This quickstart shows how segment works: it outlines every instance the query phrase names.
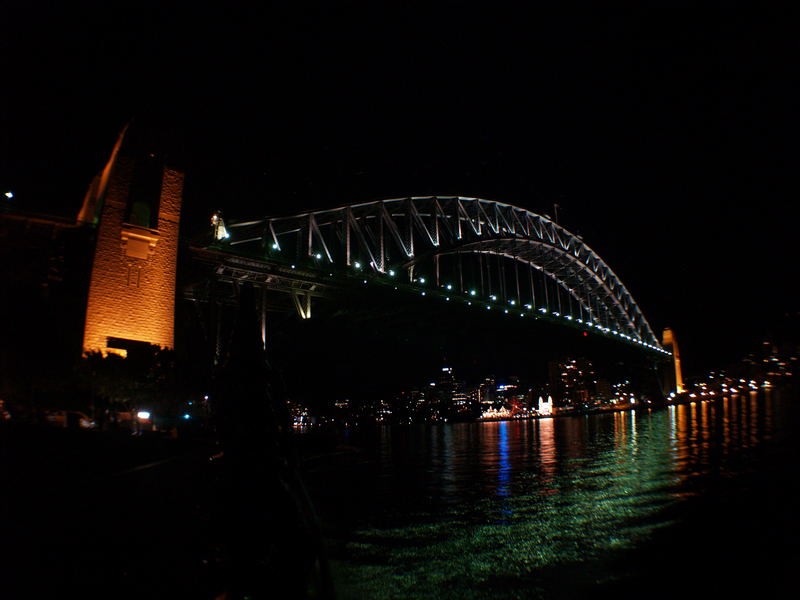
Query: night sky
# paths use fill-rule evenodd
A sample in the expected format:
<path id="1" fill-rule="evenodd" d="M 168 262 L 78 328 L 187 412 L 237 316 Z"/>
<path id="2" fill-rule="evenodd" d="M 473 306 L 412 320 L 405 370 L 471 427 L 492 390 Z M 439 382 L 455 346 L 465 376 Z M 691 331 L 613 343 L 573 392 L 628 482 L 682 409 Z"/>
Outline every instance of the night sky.
<path id="1" fill-rule="evenodd" d="M 404 3 L 402 9 L 389 9 L 386 3 L 325 3 L 326 9 L 287 3 L 245 9 L 230 3 L 179 9 L 146 2 L 90 6 L 71 3 L 5 2 L 0 10 L 0 187 L 14 190 L 16 207 L 74 216 L 91 177 L 104 163 L 121 128 L 130 120 L 168 128 L 184 140 L 187 175 L 184 234 L 205 228 L 210 212 L 220 207 L 229 218 L 253 218 L 391 197 L 429 194 L 479 196 L 550 214 L 558 203 L 560 224 L 581 236 L 620 276 L 657 332 L 666 325 L 675 328 L 689 374 L 737 358 L 799 308 L 795 293 L 797 207 L 797 24 L 781 16 L 737 13 L 723 7 L 706 13 L 660 8 L 634 13 L 579 10 L 561 15 L 506 12 L 461 2 Z"/>

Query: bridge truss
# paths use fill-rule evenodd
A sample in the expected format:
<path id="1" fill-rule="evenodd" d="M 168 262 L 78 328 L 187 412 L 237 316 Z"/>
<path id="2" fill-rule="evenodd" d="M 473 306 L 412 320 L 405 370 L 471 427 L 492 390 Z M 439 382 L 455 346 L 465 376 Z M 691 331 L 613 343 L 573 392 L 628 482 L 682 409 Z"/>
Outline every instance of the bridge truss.
<path id="1" fill-rule="evenodd" d="M 255 269 L 241 266 L 247 262 L 264 266 L 262 281 L 291 289 L 301 316 L 310 316 L 311 296 L 346 279 L 377 282 L 451 302 L 458 302 L 507 314 L 554 320 L 666 354 L 630 293 L 606 263 L 581 239 L 545 216 L 507 204 L 475 198 L 437 196 L 390 199 L 292 215 L 227 224 L 215 223 L 215 241 L 206 248 L 229 258 L 222 270 L 228 270 L 231 277 L 249 270 L 251 279 Z"/>

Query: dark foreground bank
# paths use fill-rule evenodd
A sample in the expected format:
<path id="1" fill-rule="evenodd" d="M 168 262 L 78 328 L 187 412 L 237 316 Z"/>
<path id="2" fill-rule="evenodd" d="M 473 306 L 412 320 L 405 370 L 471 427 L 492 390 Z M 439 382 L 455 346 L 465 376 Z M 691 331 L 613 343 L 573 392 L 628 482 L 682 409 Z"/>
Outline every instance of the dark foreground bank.
<path id="1" fill-rule="evenodd" d="M 235 591 L 247 585 L 251 597 L 304 598 L 328 598 L 333 592 L 318 583 L 303 565 L 309 563 L 319 570 L 324 559 L 304 533 L 313 525 L 306 522 L 311 517 L 296 508 L 304 501 L 293 483 L 284 494 L 268 494 L 273 476 L 232 476 L 214 441 L 34 426 L 5 422 L 0 425 L 0 467 L 3 482 L 0 527 L 0 598 L 190 598 L 245 597 Z M 292 469 L 285 464 L 264 466 L 272 471 Z M 280 498 L 263 501 L 263 496 Z"/>

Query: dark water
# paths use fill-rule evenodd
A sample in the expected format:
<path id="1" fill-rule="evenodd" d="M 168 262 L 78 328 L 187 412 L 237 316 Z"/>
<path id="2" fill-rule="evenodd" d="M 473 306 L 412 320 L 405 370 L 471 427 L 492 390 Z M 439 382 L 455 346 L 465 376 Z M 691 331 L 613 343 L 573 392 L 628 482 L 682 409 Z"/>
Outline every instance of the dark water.
<path id="1" fill-rule="evenodd" d="M 767 392 L 653 410 L 531 421 L 386 428 L 350 439 L 362 451 L 343 455 L 339 461 L 308 465 L 308 480 L 325 528 L 334 581 L 341 599 L 435 598 L 708 597 L 780 597 L 800 591 L 800 554 L 798 446 L 794 432 L 799 423 L 795 394 Z"/>

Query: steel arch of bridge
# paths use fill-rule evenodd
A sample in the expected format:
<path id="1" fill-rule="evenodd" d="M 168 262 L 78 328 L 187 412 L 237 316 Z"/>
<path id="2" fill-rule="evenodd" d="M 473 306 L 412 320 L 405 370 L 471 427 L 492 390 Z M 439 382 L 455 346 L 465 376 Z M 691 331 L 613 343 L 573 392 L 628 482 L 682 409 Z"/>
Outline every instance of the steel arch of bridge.
<path id="1" fill-rule="evenodd" d="M 428 196 L 389 199 L 297 214 L 229 224 L 227 236 L 216 244 L 224 253 L 255 255 L 266 261 L 301 262 L 319 270 L 329 270 L 332 265 L 393 277 L 405 274 L 409 285 L 431 287 L 449 297 L 451 290 L 469 302 L 490 302 L 519 310 L 523 309 L 558 318 L 659 351 L 664 352 L 631 294 L 606 263 L 581 239 L 545 216 L 514 206 L 480 198 Z M 464 282 L 464 259 L 473 263 L 467 267 L 472 280 Z"/>

